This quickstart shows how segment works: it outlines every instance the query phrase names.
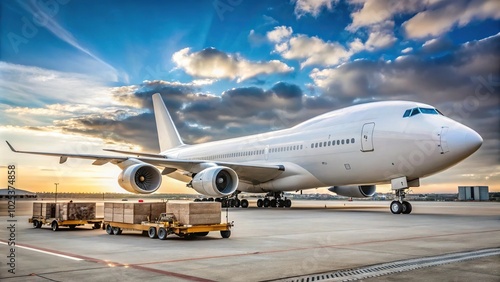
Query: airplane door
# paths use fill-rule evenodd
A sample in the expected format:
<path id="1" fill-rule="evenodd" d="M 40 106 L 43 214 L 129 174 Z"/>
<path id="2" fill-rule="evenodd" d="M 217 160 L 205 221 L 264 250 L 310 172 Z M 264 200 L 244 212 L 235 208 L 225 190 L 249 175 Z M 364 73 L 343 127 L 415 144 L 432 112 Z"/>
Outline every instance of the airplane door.
<path id="1" fill-rule="evenodd" d="M 442 154 L 449 152 L 449 149 L 446 137 L 448 131 L 448 127 L 442 127 L 439 135 L 440 139 L 440 143 L 441 153 Z"/>
<path id="2" fill-rule="evenodd" d="M 269 150 L 269 145 L 267 145 L 264 152 L 265 154 L 265 159 L 267 162 L 268 158 Z"/>
<path id="3" fill-rule="evenodd" d="M 373 140 L 373 133 L 375 125 L 375 123 L 367 123 L 362 126 L 361 140 L 361 151 L 364 152 L 374 151 Z"/>

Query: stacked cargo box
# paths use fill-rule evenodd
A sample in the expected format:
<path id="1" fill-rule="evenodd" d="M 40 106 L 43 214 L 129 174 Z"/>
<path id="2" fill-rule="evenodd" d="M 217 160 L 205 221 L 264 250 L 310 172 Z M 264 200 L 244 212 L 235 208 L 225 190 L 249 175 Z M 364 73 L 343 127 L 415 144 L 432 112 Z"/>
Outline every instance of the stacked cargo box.
<path id="1" fill-rule="evenodd" d="M 37 202 L 33 203 L 33 217 L 39 218 L 43 217 L 44 218 L 55 218 L 56 214 L 56 204 L 54 203 L 35 203 Z"/>
<path id="2" fill-rule="evenodd" d="M 87 220 L 96 219 L 96 203 L 88 203 L 90 202 L 84 203 L 80 202 L 76 203 L 70 202 L 64 203 L 58 203 L 59 213 L 59 218 L 63 220 Z"/>
<path id="3" fill-rule="evenodd" d="M 165 213 L 166 209 L 165 203 L 105 203 L 104 208 L 104 220 L 107 221 L 124 223 L 135 224 L 141 224 L 142 221 L 154 221 L 159 218 L 161 213 Z"/>
<path id="4" fill-rule="evenodd" d="M 193 225 L 216 224 L 221 224 L 221 202 L 167 202 L 167 213 L 173 213 L 179 223 L 183 225 Z"/>
<path id="5" fill-rule="evenodd" d="M 61 220 L 87 220 L 96 218 L 96 203 L 81 203 L 66 202 L 62 203 L 33 203 L 33 217 L 53 218 L 57 218 Z"/>

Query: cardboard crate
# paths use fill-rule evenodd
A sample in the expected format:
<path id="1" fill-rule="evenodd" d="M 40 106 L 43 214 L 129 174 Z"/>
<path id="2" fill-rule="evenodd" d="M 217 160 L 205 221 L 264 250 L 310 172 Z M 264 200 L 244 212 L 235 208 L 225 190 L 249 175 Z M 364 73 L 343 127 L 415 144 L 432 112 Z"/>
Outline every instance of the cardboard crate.
<path id="1" fill-rule="evenodd" d="M 167 213 L 171 213 L 174 214 L 177 220 L 180 223 L 184 225 L 194 225 L 213 224 L 217 224 L 221 223 L 221 202 L 167 202 Z"/>
<path id="2" fill-rule="evenodd" d="M 56 204 L 54 203 L 33 203 L 33 217 L 56 218 Z"/>
<path id="3" fill-rule="evenodd" d="M 163 214 L 166 210 L 166 203 L 145 203 L 105 203 L 104 214 L 105 221 L 110 221 L 124 223 L 135 224 L 139 224 L 144 221 L 153 221 L 157 219 L 162 212 Z"/>
<path id="4" fill-rule="evenodd" d="M 87 202 L 83 203 L 79 202 L 78 203 L 70 202 L 63 203 L 57 203 L 58 208 L 59 218 L 63 220 L 89 220 L 96 219 L 96 203 Z"/>

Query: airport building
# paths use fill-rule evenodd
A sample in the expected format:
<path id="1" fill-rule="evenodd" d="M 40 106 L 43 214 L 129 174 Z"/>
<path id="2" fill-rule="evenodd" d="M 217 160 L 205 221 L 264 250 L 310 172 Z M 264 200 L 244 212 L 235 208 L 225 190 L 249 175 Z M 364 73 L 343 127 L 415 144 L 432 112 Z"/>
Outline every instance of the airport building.
<path id="1" fill-rule="evenodd" d="M 489 199 L 489 187 L 487 186 L 459 186 L 458 189 L 458 200 L 461 201 L 488 201 Z"/>
<path id="2" fill-rule="evenodd" d="M 15 194 L 9 194 L 9 190 L 7 189 L 0 189 L 0 200 L 4 199 L 8 199 L 12 197 L 13 196 L 17 199 L 32 199 L 37 198 L 37 195 L 35 193 L 28 191 L 20 189 L 15 189 Z"/>

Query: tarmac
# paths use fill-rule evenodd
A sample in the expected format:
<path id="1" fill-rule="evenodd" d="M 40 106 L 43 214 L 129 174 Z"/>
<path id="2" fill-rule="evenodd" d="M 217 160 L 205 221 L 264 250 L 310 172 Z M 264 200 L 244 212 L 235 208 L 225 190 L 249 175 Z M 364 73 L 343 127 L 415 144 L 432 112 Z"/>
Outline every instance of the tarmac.
<path id="1" fill-rule="evenodd" d="M 222 239 L 218 232 L 212 232 L 206 237 L 183 239 L 171 234 L 165 241 L 144 237 L 138 232 L 124 231 L 122 235 L 109 235 L 102 229 L 93 230 L 90 225 L 73 230 L 62 228 L 56 232 L 45 226 L 41 229 L 34 229 L 28 220 L 33 202 L 17 201 L 13 218 L 6 217 L 6 200 L 0 204 L 0 280 L 9 281 L 150 281 L 271 281 L 275 280 L 296 281 L 338 281 L 356 279 L 368 281 L 500 281 L 500 203 L 486 202 L 412 202 L 413 212 L 409 215 L 393 215 L 389 210 L 389 201 L 294 201 L 291 209 L 275 208 L 256 208 L 253 200 L 249 209 L 229 209 L 228 218 L 235 222 L 230 239 Z M 460 253 L 490 251 L 494 253 L 481 257 L 467 258 Z M 463 258 L 448 262 L 439 261 L 436 256 L 449 255 Z M 398 264 L 406 266 L 408 270 L 388 271 Z M 16 242 L 14 253 L 8 245 L 10 237 Z M 436 266 L 426 266 L 424 261 L 438 261 Z M 98 215 L 104 211 L 102 200 L 98 205 Z M 14 265 L 9 264 L 11 253 L 15 254 Z M 415 266 L 408 267 L 407 260 L 416 261 Z M 341 273 L 335 279 L 327 273 Z M 344 277 L 342 273 L 350 273 L 358 275 Z M 14 233 L 8 228 L 15 223 Z M 370 272 L 369 268 L 378 269 L 378 272 Z"/>

